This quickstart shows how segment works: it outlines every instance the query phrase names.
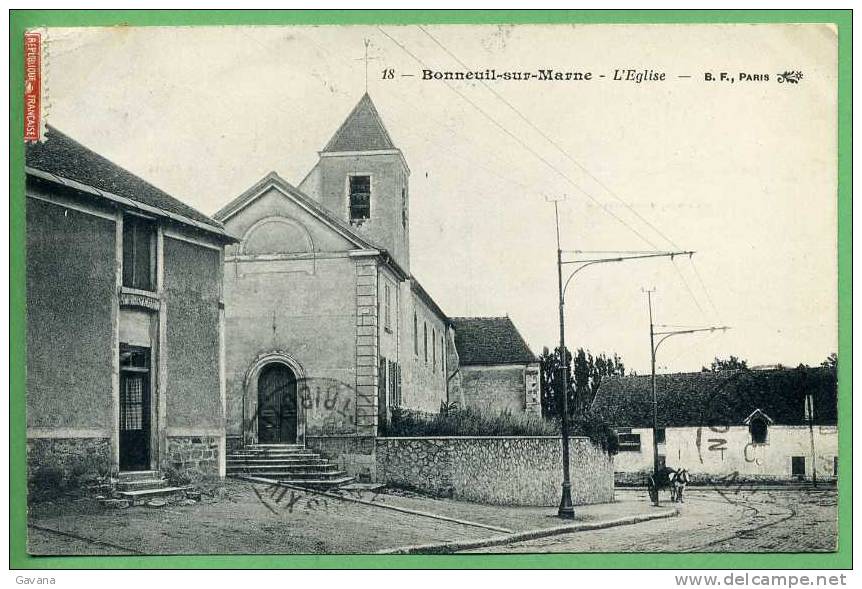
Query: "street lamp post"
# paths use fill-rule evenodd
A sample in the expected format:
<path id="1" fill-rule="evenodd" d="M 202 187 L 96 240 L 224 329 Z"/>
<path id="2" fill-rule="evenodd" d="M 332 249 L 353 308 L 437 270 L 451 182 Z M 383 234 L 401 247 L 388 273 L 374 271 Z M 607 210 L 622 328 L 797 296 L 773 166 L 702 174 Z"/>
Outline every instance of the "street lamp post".
<path id="1" fill-rule="evenodd" d="M 651 300 L 652 289 L 645 290 L 648 297 L 648 301 L 650 325 L 651 367 L 651 387 L 653 410 L 652 420 L 653 460 L 654 474 L 658 474 L 657 410 L 656 371 L 656 357 L 659 346 L 667 339 L 673 336 L 678 335 L 705 332 L 725 331 L 731 327 L 725 326 L 716 326 L 701 328 L 656 332 L 653 320 L 653 314 Z M 657 342 L 655 340 L 656 336 L 660 336 Z"/>
<path id="2" fill-rule="evenodd" d="M 576 274 L 585 268 L 592 265 L 638 259 L 662 257 L 673 257 L 679 255 L 693 255 L 694 251 L 664 252 L 630 252 L 625 255 L 619 255 L 606 258 L 562 260 L 563 252 L 560 245 L 560 235 L 558 205 L 558 200 L 554 201 L 555 213 L 557 248 L 558 290 L 559 310 L 559 329 L 560 337 L 559 348 L 562 392 L 562 410 L 561 423 L 563 478 L 561 499 L 558 512 L 559 517 L 565 519 L 574 519 L 574 513 L 571 494 L 570 466 L 569 457 L 569 445 L 568 375 L 567 349 L 565 343 L 565 291 Z M 578 265 L 568 276 L 564 283 L 562 268 L 564 264 L 574 264 Z M 590 252 L 575 251 L 574 253 L 581 254 Z"/>

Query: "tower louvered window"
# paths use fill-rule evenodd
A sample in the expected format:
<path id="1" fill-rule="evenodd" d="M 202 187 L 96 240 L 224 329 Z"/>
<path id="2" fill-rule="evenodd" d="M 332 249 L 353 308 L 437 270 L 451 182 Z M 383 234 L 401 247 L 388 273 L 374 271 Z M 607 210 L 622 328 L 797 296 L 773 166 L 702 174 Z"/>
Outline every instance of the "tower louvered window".
<path id="1" fill-rule="evenodd" d="M 349 176 L 349 193 L 350 221 L 356 221 L 365 220 L 370 218 L 370 211 L 371 181 L 370 176 Z"/>

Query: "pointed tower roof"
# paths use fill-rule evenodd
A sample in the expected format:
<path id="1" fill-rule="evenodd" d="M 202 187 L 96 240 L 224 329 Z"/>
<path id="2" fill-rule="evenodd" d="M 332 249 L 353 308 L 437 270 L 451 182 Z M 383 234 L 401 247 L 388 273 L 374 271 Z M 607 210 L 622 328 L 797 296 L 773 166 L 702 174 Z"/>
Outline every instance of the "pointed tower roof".
<path id="1" fill-rule="evenodd" d="M 365 93 L 344 122 L 324 148 L 322 152 L 339 152 L 389 150 L 395 147 L 369 95 Z"/>

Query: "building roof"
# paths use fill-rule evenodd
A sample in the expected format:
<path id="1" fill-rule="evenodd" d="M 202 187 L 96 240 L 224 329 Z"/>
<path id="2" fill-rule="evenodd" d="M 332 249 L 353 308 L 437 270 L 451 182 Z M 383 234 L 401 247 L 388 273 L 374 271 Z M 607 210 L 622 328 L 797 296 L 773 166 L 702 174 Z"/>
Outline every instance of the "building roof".
<path id="1" fill-rule="evenodd" d="M 807 425 L 804 407 L 805 393 L 814 394 L 814 422 L 819 425 L 833 425 L 837 423 L 837 382 L 835 369 L 822 367 L 804 368 L 792 369 L 758 370 L 744 370 L 656 375 L 657 422 L 659 427 L 686 427 L 743 425 L 746 419 L 759 409 L 777 425 Z M 650 376 L 611 377 L 602 381 L 592 406 L 593 411 L 614 427 L 652 427 L 653 408 Z"/>
<path id="2" fill-rule="evenodd" d="M 322 152 L 345 152 L 387 150 L 396 149 L 369 95 L 366 92 L 324 148 Z"/>
<path id="3" fill-rule="evenodd" d="M 97 190 L 91 192 L 108 198 L 118 196 L 153 209 L 181 222 L 186 222 L 196 227 L 211 230 L 221 235 L 225 235 L 221 224 L 170 195 L 79 143 L 52 126 L 48 126 L 44 141 L 26 144 L 26 165 L 29 171 L 34 170 L 46 173 L 60 179 L 70 180 Z"/>
<path id="4" fill-rule="evenodd" d="M 453 317 L 451 320 L 455 330 L 455 345 L 459 355 L 461 365 L 488 365 L 533 363 L 538 361 L 509 317 Z"/>

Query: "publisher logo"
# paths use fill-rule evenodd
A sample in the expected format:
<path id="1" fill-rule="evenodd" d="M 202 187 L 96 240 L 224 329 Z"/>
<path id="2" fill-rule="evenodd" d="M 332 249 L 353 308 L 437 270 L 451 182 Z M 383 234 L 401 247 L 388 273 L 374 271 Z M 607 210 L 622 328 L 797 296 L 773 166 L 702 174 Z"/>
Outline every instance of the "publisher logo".
<path id="1" fill-rule="evenodd" d="M 41 59 L 41 35 L 37 33 L 24 33 L 24 58 L 25 62 L 24 91 L 24 140 L 34 142 L 40 140 L 41 128 L 41 70 L 42 66 Z"/>

